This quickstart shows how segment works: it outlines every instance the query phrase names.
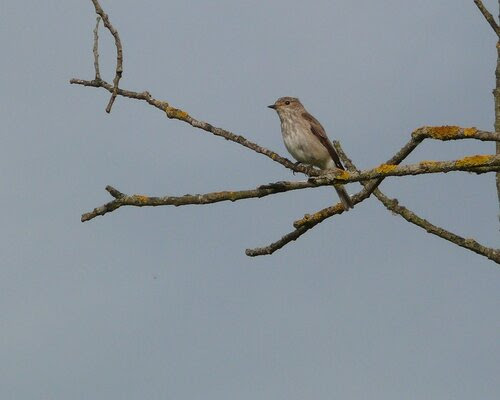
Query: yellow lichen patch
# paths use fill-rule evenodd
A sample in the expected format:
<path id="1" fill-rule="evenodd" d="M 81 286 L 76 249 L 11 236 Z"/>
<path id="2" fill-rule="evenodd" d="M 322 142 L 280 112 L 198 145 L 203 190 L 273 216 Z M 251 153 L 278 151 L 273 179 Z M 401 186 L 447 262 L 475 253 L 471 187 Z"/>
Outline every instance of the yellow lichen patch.
<path id="1" fill-rule="evenodd" d="M 419 164 L 421 167 L 428 168 L 435 166 L 437 163 L 436 161 L 428 160 L 423 160 L 425 161 L 421 161 Z"/>
<path id="2" fill-rule="evenodd" d="M 350 175 L 350 173 L 348 171 L 344 170 L 340 170 L 340 172 L 335 176 L 336 178 L 341 180 L 345 180 L 349 179 Z"/>
<path id="3" fill-rule="evenodd" d="M 391 172 L 397 168 L 397 165 L 389 164 L 381 164 L 380 166 L 376 168 L 376 172 L 381 173 L 387 173 Z"/>
<path id="4" fill-rule="evenodd" d="M 236 192 L 230 191 L 231 192 L 226 192 L 225 195 L 229 200 L 233 202 L 239 199 Z M 220 197 L 221 199 L 224 198 L 224 194 L 222 193 L 220 193 Z"/>
<path id="5" fill-rule="evenodd" d="M 477 128 L 473 127 L 469 127 L 471 128 L 465 128 L 464 131 L 464 135 L 467 136 L 474 136 L 477 132 Z"/>
<path id="6" fill-rule="evenodd" d="M 183 110 L 168 106 L 168 107 L 164 108 L 168 118 L 174 119 L 185 120 L 189 117 L 189 114 Z"/>
<path id="7" fill-rule="evenodd" d="M 149 199 L 149 197 L 144 195 L 138 195 L 134 196 L 137 201 L 143 203 L 147 202 Z"/>
<path id="8" fill-rule="evenodd" d="M 460 127 L 456 126 L 441 126 L 437 127 L 428 127 L 428 132 L 431 137 L 437 139 L 449 139 L 455 137 L 460 131 Z"/>
<path id="9" fill-rule="evenodd" d="M 413 131 L 411 134 L 412 137 L 415 138 L 421 135 L 422 133 L 426 128 L 427 127 L 423 127 L 419 128 Z"/>
<path id="10" fill-rule="evenodd" d="M 303 218 L 294 222 L 294 227 L 298 228 L 299 227 L 302 225 L 303 225 L 308 222 L 312 219 L 312 216 L 309 214 L 305 214 Z"/>
<path id="11" fill-rule="evenodd" d="M 335 204 L 332 208 L 334 209 L 332 211 L 336 214 L 340 213 L 341 211 L 345 211 L 345 209 L 343 205 L 341 204 L 343 203 L 339 203 Z"/>
<path id="12" fill-rule="evenodd" d="M 475 156 L 471 156 L 465 157 L 457 161 L 456 164 L 457 167 L 471 167 L 486 163 L 494 157 L 490 155 L 473 155 Z"/>

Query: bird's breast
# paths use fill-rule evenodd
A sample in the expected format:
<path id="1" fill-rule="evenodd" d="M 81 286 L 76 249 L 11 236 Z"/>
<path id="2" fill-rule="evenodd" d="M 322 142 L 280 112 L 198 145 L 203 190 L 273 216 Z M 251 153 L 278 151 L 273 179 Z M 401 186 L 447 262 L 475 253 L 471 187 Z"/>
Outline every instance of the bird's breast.
<path id="1" fill-rule="evenodd" d="M 302 163 L 316 166 L 322 169 L 326 160 L 330 157 L 327 150 L 314 135 L 313 135 L 308 126 L 305 126 L 299 122 L 295 123 L 292 121 L 283 120 L 281 124 L 281 128 L 283 139 L 285 146 L 294 159 Z"/>

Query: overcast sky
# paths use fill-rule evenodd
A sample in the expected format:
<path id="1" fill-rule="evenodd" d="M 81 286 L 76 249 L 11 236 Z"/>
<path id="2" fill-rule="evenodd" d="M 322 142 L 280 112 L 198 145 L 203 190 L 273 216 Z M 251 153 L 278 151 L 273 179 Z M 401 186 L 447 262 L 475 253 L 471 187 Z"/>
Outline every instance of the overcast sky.
<path id="1" fill-rule="evenodd" d="M 272 256 L 249 258 L 243 253 L 246 248 L 266 245 L 292 230 L 292 221 L 327 206 L 338 199 L 331 187 L 293 192 L 260 199 L 203 206 L 122 209 L 82 225 L 80 215 L 110 200 L 103 187 L 109 184 L 128 194 L 178 195 L 228 189 L 243 189 L 274 181 L 303 179 L 267 158 L 175 120 L 140 102 L 118 97 L 110 115 L 103 112 L 110 96 L 103 90 L 69 85 L 69 78 L 93 78 L 92 33 L 96 17 L 90 0 L 0 3 L 0 116 L 2 137 L 0 148 L 0 399 L 52 399 L 244 399 L 497 399 L 500 391 L 500 268 L 489 260 L 430 235 L 389 212 L 372 197 L 349 212 L 326 221 Z M 371 168 L 390 158 L 419 126 L 453 124 L 491 130 L 494 121 L 492 92 L 496 59 L 495 36 L 471 0 L 305 1 L 158 1 L 101 1 L 121 36 L 124 52 L 123 89 L 145 91 L 216 126 L 221 126 L 286 156 L 277 115 L 265 107 L 281 96 L 297 96 L 321 122 L 332 139 L 337 139 L 360 168 Z M 499 247 L 498 209 L 493 175 L 451 174 L 385 180 L 380 189 L 432 222 L 493 247 Z M 446 143 L 425 142 L 407 161 L 450 159 L 493 152 L 494 144 L 467 142 Z M 101 28 L 101 74 L 112 80 L 115 52 L 109 33 Z M 484 1 L 498 15 L 496 0 Z"/>

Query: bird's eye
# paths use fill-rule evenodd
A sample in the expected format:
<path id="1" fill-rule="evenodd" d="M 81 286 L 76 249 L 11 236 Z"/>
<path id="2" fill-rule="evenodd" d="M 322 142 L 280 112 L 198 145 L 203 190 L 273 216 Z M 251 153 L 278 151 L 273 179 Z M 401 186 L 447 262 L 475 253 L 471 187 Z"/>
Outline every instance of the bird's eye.
<path id="1" fill-rule="evenodd" d="M 288 105 L 290 104 L 290 101 L 285 101 L 285 104 Z"/>

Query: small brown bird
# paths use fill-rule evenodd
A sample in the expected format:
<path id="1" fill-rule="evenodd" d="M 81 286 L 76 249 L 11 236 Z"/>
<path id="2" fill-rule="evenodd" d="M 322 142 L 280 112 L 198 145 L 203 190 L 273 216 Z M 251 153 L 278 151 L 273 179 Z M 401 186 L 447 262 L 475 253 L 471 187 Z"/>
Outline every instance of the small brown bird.
<path id="1" fill-rule="evenodd" d="M 281 130 L 285 146 L 291 155 L 299 162 L 317 167 L 323 170 L 336 168 L 344 170 L 344 168 L 339 157 L 332 144 L 328 138 L 324 129 L 318 120 L 308 113 L 298 98 L 288 97 L 281 97 L 272 105 L 267 106 L 277 111 L 281 124 Z M 342 185 L 334 185 L 334 186 L 346 211 L 354 206 L 352 201 L 345 189 Z"/>

